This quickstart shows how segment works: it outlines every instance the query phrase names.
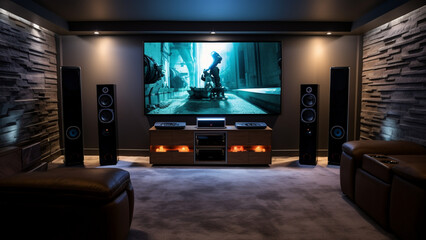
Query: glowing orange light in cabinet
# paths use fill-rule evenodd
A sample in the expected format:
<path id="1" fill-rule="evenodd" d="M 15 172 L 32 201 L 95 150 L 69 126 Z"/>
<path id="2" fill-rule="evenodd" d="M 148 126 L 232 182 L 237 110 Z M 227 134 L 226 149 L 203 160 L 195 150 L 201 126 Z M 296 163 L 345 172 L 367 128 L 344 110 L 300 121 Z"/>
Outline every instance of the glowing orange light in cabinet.
<path id="1" fill-rule="evenodd" d="M 230 150 L 230 152 L 241 152 L 245 151 L 244 147 L 242 146 L 232 146 Z"/>
<path id="2" fill-rule="evenodd" d="M 265 152 L 266 151 L 264 147 L 262 146 L 256 146 L 254 150 L 256 152 Z"/>
<path id="3" fill-rule="evenodd" d="M 189 147 L 187 146 L 180 146 L 178 149 L 179 152 L 189 152 Z"/>
<path id="4" fill-rule="evenodd" d="M 158 152 L 166 152 L 166 149 L 162 146 L 158 146 L 160 147 L 157 147 L 155 151 Z"/>

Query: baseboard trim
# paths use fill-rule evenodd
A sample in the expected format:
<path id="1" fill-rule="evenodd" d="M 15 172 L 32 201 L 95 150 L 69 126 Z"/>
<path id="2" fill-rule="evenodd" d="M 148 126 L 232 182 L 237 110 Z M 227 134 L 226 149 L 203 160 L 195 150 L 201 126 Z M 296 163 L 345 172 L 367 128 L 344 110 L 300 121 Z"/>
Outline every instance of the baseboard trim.
<path id="1" fill-rule="evenodd" d="M 118 149 L 118 155 L 123 156 L 149 156 L 149 149 Z M 299 150 L 297 149 L 274 149 L 270 152 L 272 156 L 298 156 L 299 154 Z M 84 154 L 87 155 L 99 155 L 99 151 L 98 148 L 84 148 Z M 318 148 L 317 153 L 319 157 L 324 157 L 328 156 L 328 149 L 319 149 Z M 58 158 L 57 157 L 64 154 L 64 149 L 62 149 L 58 152 L 62 153 L 52 159 Z"/>
<path id="2" fill-rule="evenodd" d="M 271 155 L 274 156 L 299 156 L 299 149 L 277 149 L 270 151 L 272 152 Z M 318 149 L 317 152 L 317 156 L 322 157 L 328 156 L 328 149 Z"/>
<path id="3" fill-rule="evenodd" d="M 118 149 L 116 153 L 120 156 L 149 156 L 149 149 Z M 97 148 L 84 148 L 84 155 L 99 155 L 99 149 Z"/>
<path id="4" fill-rule="evenodd" d="M 51 162 L 62 155 L 63 155 L 63 150 L 61 149 L 56 150 L 54 153 L 52 153 L 49 155 L 41 159 L 41 162 Z"/>

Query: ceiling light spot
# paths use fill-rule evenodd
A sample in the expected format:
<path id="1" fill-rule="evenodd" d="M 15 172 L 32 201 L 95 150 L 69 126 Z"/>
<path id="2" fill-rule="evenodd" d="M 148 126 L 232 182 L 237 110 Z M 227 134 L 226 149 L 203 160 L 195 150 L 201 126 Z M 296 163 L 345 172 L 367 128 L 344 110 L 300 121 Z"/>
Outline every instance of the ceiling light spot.
<path id="1" fill-rule="evenodd" d="M 211 34 L 216 34 L 216 32 L 215 31 L 211 31 Z"/>
<path id="2" fill-rule="evenodd" d="M 329 35 L 333 34 L 330 32 L 325 33 L 328 35 Z"/>
<path id="3" fill-rule="evenodd" d="M 94 31 L 95 36 L 96 35 L 99 35 L 99 32 L 98 31 Z"/>

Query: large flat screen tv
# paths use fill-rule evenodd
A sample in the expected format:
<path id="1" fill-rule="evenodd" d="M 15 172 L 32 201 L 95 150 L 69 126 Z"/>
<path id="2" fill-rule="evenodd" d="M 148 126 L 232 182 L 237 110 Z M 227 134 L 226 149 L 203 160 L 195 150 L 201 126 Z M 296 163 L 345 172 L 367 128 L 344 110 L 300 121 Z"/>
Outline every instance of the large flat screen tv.
<path id="1" fill-rule="evenodd" d="M 281 114 L 281 93 L 282 89 L 281 74 L 281 42 L 144 42 L 144 112 L 148 115 L 216 115 Z"/>

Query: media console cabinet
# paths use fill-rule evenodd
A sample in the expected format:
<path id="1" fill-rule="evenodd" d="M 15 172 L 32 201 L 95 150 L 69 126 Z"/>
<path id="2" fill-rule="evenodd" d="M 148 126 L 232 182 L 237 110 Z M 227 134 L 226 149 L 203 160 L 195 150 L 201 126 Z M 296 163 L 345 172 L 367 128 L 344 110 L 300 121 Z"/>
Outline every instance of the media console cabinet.
<path id="1" fill-rule="evenodd" d="M 184 165 L 215 164 L 232 165 L 266 165 L 271 163 L 271 141 L 272 129 L 268 127 L 264 129 L 238 129 L 234 126 L 229 125 L 224 128 L 211 128 L 201 129 L 194 125 L 188 125 L 183 129 L 156 129 L 155 126 L 149 129 L 150 141 L 150 164 Z"/>

